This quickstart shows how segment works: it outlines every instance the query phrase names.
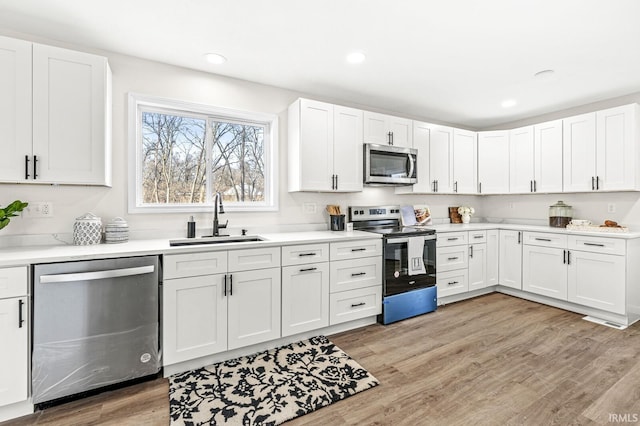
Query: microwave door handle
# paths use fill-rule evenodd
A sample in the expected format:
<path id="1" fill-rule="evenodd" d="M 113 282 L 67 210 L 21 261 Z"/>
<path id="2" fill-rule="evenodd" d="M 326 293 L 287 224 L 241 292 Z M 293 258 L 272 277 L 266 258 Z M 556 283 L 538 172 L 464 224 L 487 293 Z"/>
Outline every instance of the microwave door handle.
<path id="1" fill-rule="evenodd" d="M 408 178 L 411 178 L 413 176 L 415 165 L 415 161 L 412 154 L 408 154 L 408 158 L 410 166 L 408 176 Z"/>

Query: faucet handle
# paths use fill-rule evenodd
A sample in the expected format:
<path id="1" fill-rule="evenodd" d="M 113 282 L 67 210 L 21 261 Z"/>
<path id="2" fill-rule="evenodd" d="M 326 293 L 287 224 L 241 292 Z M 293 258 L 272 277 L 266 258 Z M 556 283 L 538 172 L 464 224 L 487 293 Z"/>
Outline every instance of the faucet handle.
<path id="1" fill-rule="evenodd" d="M 228 219 L 224 224 L 220 224 L 219 223 L 218 228 L 224 229 L 225 228 L 227 228 L 228 223 Z"/>

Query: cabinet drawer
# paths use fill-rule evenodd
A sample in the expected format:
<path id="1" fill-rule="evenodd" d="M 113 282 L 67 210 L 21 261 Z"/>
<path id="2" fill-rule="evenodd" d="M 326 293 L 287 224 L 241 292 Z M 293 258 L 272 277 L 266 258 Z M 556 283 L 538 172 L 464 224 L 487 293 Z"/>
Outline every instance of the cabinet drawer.
<path id="1" fill-rule="evenodd" d="M 167 279 L 215 274 L 227 272 L 227 251 L 221 251 L 219 252 L 191 253 L 187 254 L 165 255 L 163 258 L 164 264 L 163 277 Z"/>
<path id="2" fill-rule="evenodd" d="M 567 235 L 551 233 L 527 232 L 523 232 L 523 244 L 528 245 L 532 245 L 548 247 L 567 248 Z"/>
<path id="3" fill-rule="evenodd" d="M 330 256 L 331 261 L 377 256 L 382 256 L 382 239 L 377 239 L 375 240 L 349 241 L 343 242 L 331 243 Z"/>
<path id="4" fill-rule="evenodd" d="M 625 255 L 626 253 L 626 242 L 624 239 L 614 238 L 592 237 L 593 236 L 570 235 L 568 238 L 568 248 L 571 250 L 577 250 L 606 254 Z"/>
<path id="5" fill-rule="evenodd" d="M 468 266 L 468 248 L 467 244 L 462 246 L 458 246 L 438 248 L 436 252 L 436 269 L 437 273 L 458 269 L 466 269 Z"/>
<path id="6" fill-rule="evenodd" d="M 323 244 L 310 244 L 304 245 L 282 246 L 282 266 L 298 265 L 300 264 L 320 262 L 325 262 L 329 260 L 329 246 L 328 242 Z"/>
<path id="7" fill-rule="evenodd" d="M 330 288 L 332 293 L 347 290 L 351 290 L 376 285 L 382 285 L 382 257 L 375 257 L 331 262 L 330 277 Z"/>
<path id="8" fill-rule="evenodd" d="M 487 231 L 469 231 L 468 234 L 468 240 L 469 244 L 486 243 L 487 239 Z"/>
<path id="9" fill-rule="evenodd" d="M 460 245 L 466 245 L 468 242 L 468 234 L 465 230 L 464 232 L 455 232 L 437 233 L 437 247 L 444 247 Z"/>
<path id="10" fill-rule="evenodd" d="M 228 270 L 231 272 L 279 267 L 280 265 L 280 247 L 273 247 L 269 248 L 262 248 L 239 250 L 233 250 L 228 252 Z"/>
<path id="11" fill-rule="evenodd" d="M 382 285 L 335 293 L 330 294 L 330 325 L 333 325 L 353 320 L 381 314 L 382 310 Z"/>
<path id="12" fill-rule="evenodd" d="M 5 268 L 0 269 L 0 299 L 27 295 L 28 291 L 27 268 L 26 266 Z"/>
<path id="13" fill-rule="evenodd" d="M 468 280 L 468 270 L 466 269 L 444 272 L 437 272 L 437 290 L 438 298 L 449 296 L 462 293 L 469 291 Z"/>

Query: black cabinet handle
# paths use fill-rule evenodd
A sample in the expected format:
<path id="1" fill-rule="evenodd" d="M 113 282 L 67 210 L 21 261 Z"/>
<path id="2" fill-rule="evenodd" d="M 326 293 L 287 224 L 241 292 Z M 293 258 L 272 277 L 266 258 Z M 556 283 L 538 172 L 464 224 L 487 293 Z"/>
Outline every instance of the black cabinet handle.
<path id="1" fill-rule="evenodd" d="M 224 278 L 224 290 L 223 294 L 226 298 L 227 294 L 227 276 L 225 273 Z"/>
<path id="2" fill-rule="evenodd" d="M 301 272 L 313 271 L 318 269 L 315 267 L 310 267 L 312 268 L 306 268 L 298 270 Z"/>
<path id="3" fill-rule="evenodd" d="M 233 294 L 233 280 L 232 275 L 229 276 L 230 282 L 230 296 L 234 295 Z"/>
<path id="4" fill-rule="evenodd" d="M 470 257 L 473 258 L 473 245 L 471 245 L 469 246 L 470 250 Z"/>
<path id="5" fill-rule="evenodd" d="M 356 249 L 351 249 L 352 252 L 366 251 L 366 248 L 354 248 Z"/>
<path id="6" fill-rule="evenodd" d="M 456 180 L 454 183 L 454 192 L 456 192 L 457 194 L 458 190 L 458 184 Z"/>
<path id="7" fill-rule="evenodd" d="M 366 275 L 366 272 L 360 272 L 356 273 L 352 273 L 351 276 L 353 277 Z"/>
<path id="8" fill-rule="evenodd" d="M 551 239 L 541 238 L 536 237 L 535 240 L 540 241 L 551 242 Z"/>
<path id="9" fill-rule="evenodd" d="M 535 179 L 533 182 L 533 192 L 537 192 L 537 182 Z"/>
<path id="10" fill-rule="evenodd" d="M 582 243 L 587 246 L 606 247 L 605 246 L 604 244 L 594 243 L 584 242 L 586 243 Z"/>
<path id="11" fill-rule="evenodd" d="M 361 302 L 356 304 L 351 304 L 351 306 L 352 308 L 366 305 L 366 303 L 365 302 Z"/>
<path id="12" fill-rule="evenodd" d="M 453 282 L 448 282 L 448 285 L 454 285 L 460 283 L 457 281 L 451 281 Z"/>
<path id="13" fill-rule="evenodd" d="M 595 179 L 592 175 L 592 190 L 596 189 L 595 188 Z"/>
<path id="14" fill-rule="evenodd" d="M 18 316 L 19 324 L 19 328 L 22 328 L 23 324 L 25 321 L 23 315 L 23 307 L 25 303 L 24 301 L 20 299 L 19 302 Z"/>
<path id="15" fill-rule="evenodd" d="M 26 180 L 30 177 L 29 172 L 29 156 L 27 155 L 25 155 L 25 180 Z"/>
<path id="16" fill-rule="evenodd" d="M 472 238 L 476 239 L 483 238 L 483 235 L 476 235 Z"/>
<path id="17" fill-rule="evenodd" d="M 599 190 L 599 176 L 596 176 L 596 190 Z"/>
<path id="18" fill-rule="evenodd" d="M 299 257 L 310 256 L 314 256 L 317 254 L 314 252 L 310 252 L 312 253 L 301 253 L 298 255 Z"/>
<path id="19" fill-rule="evenodd" d="M 448 260 L 456 260 L 459 258 L 457 257 L 449 257 Z"/>
<path id="20" fill-rule="evenodd" d="M 479 182 L 478 185 L 478 193 L 482 193 L 481 184 L 481 182 Z"/>
<path id="21" fill-rule="evenodd" d="M 567 252 L 567 264 L 570 265 L 571 263 L 570 255 L 570 251 L 568 249 Z"/>
<path id="22" fill-rule="evenodd" d="M 451 237 L 447 238 L 447 241 L 453 241 L 458 240 L 458 237 Z"/>
<path id="23" fill-rule="evenodd" d="M 339 185 L 338 181 L 339 177 L 339 175 L 335 175 L 335 189 L 338 190 Z"/>
<path id="24" fill-rule="evenodd" d="M 34 155 L 33 158 L 33 178 L 34 180 L 37 179 L 37 164 L 38 160 L 36 155 Z"/>
<path id="25" fill-rule="evenodd" d="M 530 180 L 530 192 L 534 192 L 533 189 L 533 180 Z"/>
<path id="26" fill-rule="evenodd" d="M 563 264 L 566 264 L 567 251 L 565 250 L 563 250 Z"/>
<path id="27" fill-rule="evenodd" d="M 439 182 L 438 180 L 434 181 L 436 182 L 436 192 L 439 192 Z"/>
<path id="28" fill-rule="evenodd" d="M 517 241 L 519 245 L 521 242 L 521 233 L 522 232 L 518 231 L 518 241 Z"/>

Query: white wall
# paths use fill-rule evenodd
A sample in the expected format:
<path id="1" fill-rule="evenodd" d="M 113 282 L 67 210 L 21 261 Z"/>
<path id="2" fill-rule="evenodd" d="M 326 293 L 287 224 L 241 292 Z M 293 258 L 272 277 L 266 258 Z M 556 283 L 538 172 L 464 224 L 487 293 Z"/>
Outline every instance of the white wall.
<path id="1" fill-rule="evenodd" d="M 14 200 L 53 202 L 53 218 L 14 218 L 10 224 L 0 232 L 0 236 L 31 234 L 67 234 L 71 232 L 75 218 L 87 212 L 91 212 L 103 218 L 103 223 L 119 215 L 127 220 L 132 231 L 144 231 L 148 235 L 159 235 L 157 231 L 178 236 L 186 233 L 186 223 L 190 214 L 127 214 L 128 175 L 127 170 L 128 125 L 127 94 L 133 92 L 237 109 L 278 114 L 280 122 L 279 177 L 279 212 L 251 213 L 228 213 L 221 217 L 239 232 L 239 228 L 246 228 L 251 232 L 261 232 L 292 224 L 328 224 L 328 218 L 324 210 L 325 204 L 339 204 L 345 208 L 349 205 L 363 205 L 385 203 L 426 203 L 431 205 L 434 217 L 448 218 L 448 206 L 462 203 L 479 205 L 478 197 L 428 196 L 396 196 L 391 188 L 366 188 L 361 194 L 286 193 L 287 171 L 287 106 L 302 94 L 287 90 L 186 69 L 136 58 L 104 52 L 95 52 L 108 56 L 113 75 L 113 187 L 48 186 L 20 184 L 0 184 L 0 205 L 5 205 Z M 212 214 L 195 214 L 199 233 L 204 233 L 204 227 L 211 228 Z M 304 214 L 302 207 L 305 202 L 317 203 L 317 213 Z"/>

